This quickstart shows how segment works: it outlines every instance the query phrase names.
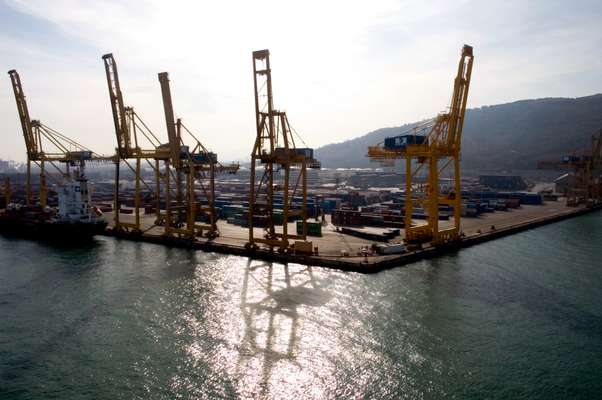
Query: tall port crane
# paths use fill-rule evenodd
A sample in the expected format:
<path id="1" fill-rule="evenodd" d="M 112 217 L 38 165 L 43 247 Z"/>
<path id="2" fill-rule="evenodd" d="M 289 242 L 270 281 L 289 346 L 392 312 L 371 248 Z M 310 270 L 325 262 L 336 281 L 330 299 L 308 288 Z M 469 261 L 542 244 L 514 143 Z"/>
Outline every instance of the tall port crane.
<path id="1" fill-rule="evenodd" d="M 589 198 L 597 205 L 602 203 L 602 177 L 601 173 L 602 161 L 602 129 L 599 130 L 598 137 L 592 137 L 592 154 L 587 167 L 588 194 Z"/>
<path id="2" fill-rule="evenodd" d="M 566 196 L 566 202 L 567 206 L 575 207 L 584 204 L 591 206 L 602 203 L 602 182 L 600 178 L 602 163 L 602 128 L 597 135 L 592 136 L 591 146 L 579 153 L 575 152 L 564 156 L 560 160 L 548 161 L 540 161 L 536 164 L 538 169 L 566 170 L 571 171 L 573 179 L 569 180 L 569 184 Z"/>
<path id="3" fill-rule="evenodd" d="M 412 129 L 397 136 L 385 139 L 384 143 L 368 147 L 368 156 L 373 160 L 384 162 L 397 159 L 405 159 L 405 237 L 408 242 L 431 242 L 435 245 L 440 245 L 459 239 L 460 235 L 461 205 L 460 166 L 461 138 L 473 64 L 473 47 L 464 44 L 462 50 L 455 80 L 450 108 L 448 112 L 441 113 L 435 118 L 420 124 Z M 442 229 L 439 224 L 439 205 L 448 205 L 453 207 L 453 225 Z M 453 188 L 446 194 L 440 190 L 439 179 L 445 173 L 451 173 L 453 177 Z M 421 206 L 427 213 L 426 224 L 414 226 L 412 222 L 413 212 Z M 414 179 L 419 171 L 427 169 L 427 185 L 414 185 Z"/>
<path id="4" fill-rule="evenodd" d="M 258 244 L 265 244 L 271 249 L 275 248 L 281 251 L 287 251 L 292 244 L 290 240 L 306 241 L 307 233 L 307 168 L 320 168 L 319 162 L 313 158 L 313 149 L 296 147 L 292 131 L 286 113 L 275 109 L 273 102 L 272 83 L 269 50 L 258 50 L 252 53 L 254 84 L 256 127 L 256 138 L 251 156 L 250 191 L 248 217 L 249 235 L 248 248 L 256 248 Z M 278 231 L 274 215 L 276 195 L 282 199 L 282 229 Z M 291 234 L 288 230 L 288 221 L 293 218 L 301 219 L 303 229 L 301 234 Z M 264 237 L 256 237 L 255 226 L 265 227 Z M 260 165 L 263 169 L 259 183 L 256 179 Z M 291 172 L 295 167 L 299 173 L 291 181 Z M 301 197 L 299 204 L 296 200 L 296 195 Z M 283 175 L 283 180 L 278 179 L 278 174 Z"/>
<path id="5" fill-rule="evenodd" d="M 214 203 L 215 197 L 215 174 L 222 172 L 235 173 L 239 168 L 238 164 L 233 164 L 225 166 L 218 162 L 217 155 L 206 148 L 189 129 L 185 127 L 180 119 L 175 120 L 168 73 L 163 72 L 158 74 L 162 92 L 165 117 L 169 142 L 170 158 L 168 165 L 175 169 L 176 185 L 176 204 L 173 208 L 169 197 L 166 202 L 166 233 L 190 238 L 205 234 L 209 238 L 213 238 L 219 235 L 217 224 L 217 216 Z M 182 134 L 184 134 L 194 142 L 192 146 L 187 146 Z M 197 216 L 204 216 L 206 224 L 196 224 Z M 181 221 L 186 220 L 186 227 L 180 227 L 172 221 Z M 201 198 L 196 195 L 198 187 Z M 167 190 L 168 198 L 171 191 Z M 165 174 L 168 179 L 171 174 Z"/>
<path id="6" fill-rule="evenodd" d="M 7 176 L 4 181 L 3 193 L 5 198 L 5 208 L 10 202 L 11 204 L 12 192 L 11 187 L 10 178 Z"/>
<path id="7" fill-rule="evenodd" d="M 57 131 L 45 125 L 39 120 L 31 120 L 28 107 L 19 74 L 15 69 L 8 71 L 12 85 L 27 152 L 26 197 L 26 204 L 30 206 L 33 200 L 31 172 L 32 162 L 40 168 L 39 183 L 39 203 L 42 208 L 46 207 L 48 193 L 47 178 L 53 178 L 47 171 L 47 163 L 55 168 L 62 177 L 69 177 L 69 167 L 77 164 L 82 168 L 85 161 L 94 160 L 98 161 L 109 160 L 111 157 L 103 157 Z"/>
<path id="8" fill-rule="evenodd" d="M 104 64 L 117 142 L 117 156 L 115 162 L 114 226 L 116 230 L 141 233 L 140 218 L 141 196 L 142 184 L 150 192 L 154 194 L 156 205 L 156 223 L 160 223 L 163 219 L 160 214 L 161 202 L 161 178 L 160 161 L 169 162 L 172 155 L 169 147 L 162 144 L 158 138 L 148 127 L 135 111 L 133 107 L 126 107 L 123 99 L 117 65 L 111 52 L 102 56 Z M 123 162 L 135 175 L 134 222 L 123 222 L 120 217 L 121 202 L 120 195 L 120 166 Z M 145 160 L 149 167 L 153 170 L 155 178 L 155 184 L 153 188 L 141 176 L 141 162 Z M 165 174 L 163 179 L 167 181 L 168 185 L 166 191 L 170 192 L 169 179 L 170 169 L 165 167 Z M 141 148 L 143 144 L 149 147 L 145 149 Z M 132 159 L 135 163 L 135 168 L 131 164 Z"/>

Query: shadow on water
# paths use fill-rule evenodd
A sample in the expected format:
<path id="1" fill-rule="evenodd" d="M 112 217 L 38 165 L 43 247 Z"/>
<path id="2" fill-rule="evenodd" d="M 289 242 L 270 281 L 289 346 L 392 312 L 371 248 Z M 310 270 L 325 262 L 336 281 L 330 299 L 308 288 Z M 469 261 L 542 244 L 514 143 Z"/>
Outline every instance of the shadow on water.
<path id="1" fill-rule="evenodd" d="M 121 262 L 128 263 L 137 267 L 137 269 L 146 269 L 144 274 L 139 274 L 139 279 L 151 278 L 156 279 L 164 278 L 169 279 L 193 279 L 197 266 L 201 263 L 205 264 L 215 260 L 219 257 L 214 254 L 192 249 L 172 247 L 159 244 L 131 241 L 126 239 L 112 238 L 114 245 L 112 249 L 112 255 L 113 259 Z M 147 269 L 151 267 L 152 271 Z"/>
<path id="2" fill-rule="evenodd" d="M 261 397 L 266 399 L 270 394 L 269 382 L 274 369 L 280 361 L 284 360 L 296 366 L 300 366 L 296 360 L 297 345 L 300 338 L 298 332 L 300 322 L 303 318 L 303 314 L 299 312 L 299 307 L 320 307 L 328 302 L 331 295 L 323 284 L 315 278 L 312 267 L 302 267 L 298 270 L 294 270 L 287 264 L 282 265 L 269 262 L 263 262 L 257 263 L 249 259 L 245 269 L 240 299 L 240 308 L 244 321 L 244 331 L 241 346 L 244 350 L 240 352 L 236 367 L 237 377 L 248 367 L 246 363 L 252 358 L 259 357 L 261 365 L 259 373 L 260 377 Z M 280 268 L 283 274 L 284 288 L 276 284 L 277 278 L 275 273 Z M 264 335 L 258 321 L 264 319 L 267 314 L 267 324 Z M 286 332 L 289 326 L 288 336 L 279 335 L 280 332 Z M 277 344 L 284 349 L 279 351 L 276 347 Z M 252 297 L 251 292 L 256 295 Z"/>

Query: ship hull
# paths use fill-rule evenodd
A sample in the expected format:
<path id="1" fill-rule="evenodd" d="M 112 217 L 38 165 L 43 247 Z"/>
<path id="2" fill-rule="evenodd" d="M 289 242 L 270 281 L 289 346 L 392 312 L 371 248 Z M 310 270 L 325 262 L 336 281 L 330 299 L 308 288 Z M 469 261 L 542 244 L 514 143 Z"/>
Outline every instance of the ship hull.
<path id="1" fill-rule="evenodd" d="M 36 219 L 24 218 L 17 216 L 12 216 L 4 213 L 0 215 L 0 232 L 5 234 L 22 236 L 64 243 L 78 243 L 84 241 L 89 240 L 94 236 L 103 233 L 107 226 L 107 221 L 85 222 L 64 222 L 41 219 Z"/>

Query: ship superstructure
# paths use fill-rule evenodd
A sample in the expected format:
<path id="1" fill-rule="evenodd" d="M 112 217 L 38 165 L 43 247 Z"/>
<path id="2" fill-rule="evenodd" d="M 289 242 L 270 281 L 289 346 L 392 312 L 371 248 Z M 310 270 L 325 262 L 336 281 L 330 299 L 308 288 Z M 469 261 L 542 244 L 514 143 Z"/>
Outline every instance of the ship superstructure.
<path id="1" fill-rule="evenodd" d="M 87 178 L 85 174 L 85 167 L 83 161 L 63 181 L 55 187 L 58 197 L 58 208 L 52 222 L 65 223 L 93 223 L 104 222 L 100 212 L 91 203 L 91 196 Z"/>
<path id="2" fill-rule="evenodd" d="M 58 207 L 55 208 L 39 204 L 32 206 L 10 203 L 4 212 L 0 213 L 0 228 L 6 232 L 22 234 L 30 236 L 39 236 L 47 239 L 69 243 L 88 239 L 95 235 L 103 232 L 107 225 L 106 221 L 99 210 L 91 204 L 91 196 L 85 171 L 83 159 L 71 172 L 69 167 L 61 182 L 54 187 L 58 196 Z"/>

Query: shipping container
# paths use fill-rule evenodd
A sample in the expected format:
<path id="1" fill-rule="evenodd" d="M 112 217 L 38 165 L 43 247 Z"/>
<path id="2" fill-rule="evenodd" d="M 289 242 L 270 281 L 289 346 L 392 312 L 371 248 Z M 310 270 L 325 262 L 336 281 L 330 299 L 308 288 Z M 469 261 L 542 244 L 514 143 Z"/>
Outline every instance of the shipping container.
<path id="1" fill-rule="evenodd" d="M 529 193 L 525 193 L 521 199 L 522 203 L 528 205 L 540 205 L 543 203 L 543 199 L 541 194 Z"/>
<path id="2" fill-rule="evenodd" d="M 361 211 L 340 209 L 338 210 L 333 210 L 332 215 L 332 221 L 333 225 L 340 226 L 359 226 L 362 224 Z"/>
<path id="3" fill-rule="evenodd" d="M 578 162 L 580 161 L 580 157 L 578 156 L 569 155 L 567 156 L 562 157 L 562 162 L 567 163 L 574 162 Z"/>
<path id="4" fill-rule="evenodd" d="M 317 222 L 309 222 L 308 220 L 307 225 L 307 235 L 310 236 L 322 236 L 322 227 L 321 223 Z M 297 234 L 303 234 L 303 222 L 301 221 L 297 221 L 296 226 L 297 230 Z"/>
<path id="5" fill-rule="evenodd" d="M 417 145 L 428 144 L 427 136 L 415 135 L 402 135 L 398 136 L 385 138 L 384 147 L 387 150 L 403 150 L 409 145 Z"/>
<path id="6" fill-rule="evenodd" d="M 92 151 L 71 151 L 67 152 L 67 154 L 70 158 L 80 160 L 90 160 L 92 157 Z"/>
<path id="7" fill-rule="evenodd" d="M 306 254 L 312 254 L 313 252 L 313 242 L 307 241 L 295 241 L 294 244 L 294 249 L 295 253 Z"/>
<path id="8" fill-rule="evenodd" d="M 520 199 L 515 198 L 511 198 L 509 199 L 505 199 L 504 202 L 507 208 L 516 208 L 520 207 Z"/>
<path id="9" fill-rule="evenodd" d="M 272 221 L 274 225 L 283 225 L 284 217 L 284 216 L 283 212 L 278 210 L 274 210 L 272 216 Z"/>
<path id="10" fill-rule="evenodd" d="M 313 159 L 313 149 L 311 148 L 296 148 L 295 151 L 297 155 L 303 155 L 308 159 Z"/>
<path id="11" fill-rule="evenodd" d="M 206 164 L 217 163 L 217 154 L 212 152 L 207 152 L 209 153 L 198 153 L 192 154 L 192 160 L 196 163 L 201 163 Z"/>
<path id="12" fill-rule="evenodd" d="M 377 245 L 378 253 L 384 255 L 397 254 L 405 252 L 405 245 L 401 243 L 396 243 L 398 244 L 381 244 Z"/>
<path id="13" fill-rule="evenodd" d="M 463 207 L 461 211 L 461 216 L 464 217 L 477 217 L 478 214 L 476 209 L 474 208 L 465 208 Z"/>

